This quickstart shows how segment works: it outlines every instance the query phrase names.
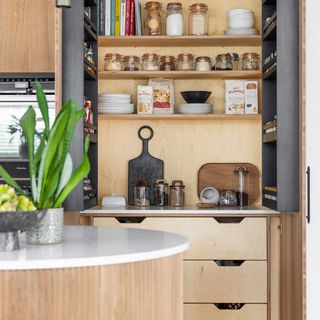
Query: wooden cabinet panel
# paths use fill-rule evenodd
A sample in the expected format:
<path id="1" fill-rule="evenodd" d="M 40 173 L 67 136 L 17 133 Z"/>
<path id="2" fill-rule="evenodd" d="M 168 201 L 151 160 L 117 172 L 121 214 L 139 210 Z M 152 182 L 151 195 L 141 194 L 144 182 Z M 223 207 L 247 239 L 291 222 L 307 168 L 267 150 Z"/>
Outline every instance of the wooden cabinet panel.
<path id="1" fill-rule="evenodd" d="M 33 0 L 29 1 L 23 0 L 0 0 L 0 72 L 54 72 L 55 38 L 55 0 Z"/>
<path id="2" fill-rule="evenodd" d="M 267 304 L 246 304 L 242 306 L 240 310 L 221 310 L 213 304 L 184 304 L 184 320 L 211 320 L 215 319 L 220 320 L 248 320 L 252 319 L 257 320 L 267 320 Z"/>
<path id="3" fill-rule="evenodd" d="M 267 303 L 267 261 L 244 261 L 240 266 L 224 267 L 219 266 L 213 261 L 184 261 L 184 301 L 190 303 L 211 303 L 215 302 L 224 303 Z"/>
<path id="4" fill-rule="evenodd" d="M 213 218 L 146 218 L 140 223 L 128 223 L 126 224 L 120 223 L 114 218 L 94 218 L 93 223 L 96 226 L 107 226 L 126 227 L 154 229 L 182 234 L 188 238 L 190 242 L 190 249 L 184 253 L 184 259 L 224 259 L 228 260 L 232 259 L 251 260 L 267 260 L 267 255 L 266 251 L 267 245 L 267 237 L 266 218 L 244 218 L 240 223 L 219 223 Z"/>

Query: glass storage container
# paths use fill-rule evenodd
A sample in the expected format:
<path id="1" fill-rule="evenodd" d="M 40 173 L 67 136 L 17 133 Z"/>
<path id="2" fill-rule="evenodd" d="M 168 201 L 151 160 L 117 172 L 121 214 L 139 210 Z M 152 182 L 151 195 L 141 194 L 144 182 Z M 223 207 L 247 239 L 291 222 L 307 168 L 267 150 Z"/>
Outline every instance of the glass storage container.
<path id="1" fill-rule="evenodd" d="M 194 56 L 191 54 L 179 54 L 178 57 L 177 67 L 179 71 L 190 71 L 194 70 Z"/>
<path id="2" fill-rule="evenodd" d="M 259 70 L 259 54 L 255 53 L 244 53 L 241 57 L 241 69 L 244 70 Z"/>
<path id="3" fill-rule="evenodd" d="M 141 66 L 139 62 L 139 58 L 136 56 L 132 55 L 128 55 L 123 58 L 124 63 L 123 70 L 126 71 L 139 71 L 141 70 Z"/>
<path id="4" fill-rule="evenodd" d="M 121 71 L 122 69 L 122 63 L 120 54 L 114 53 L 110 53 L 105 55 L 105 59 L 104 70 L 107 71 Z"/>
<path id="5" fill-rule="evenodd" d="M 155 185 L 154 192 L 155 193 L 154 196 L 155 205 L 158 206 L 167 206 L 168 204 L 168 182 L 167 184 L 165 180 L 157 180 Z"/>
<path id="6" fill-rule="evenodd" d="M 190 12 L 189 15 L 189 34 L 192 35 L 208 35 L 208 7 L 206 4 L 200 3 L 195 3 L 189 7 Z"/>
<path id="7" fill-rule="evenodd" d="M 239 70 L 239 55 L 236 53 L 229 53 L 229 56 L 230 54 L 232 60 L 232 64 L 233 70 Z"/>
<path id="8" fill-rule="evenodd" d="M 229 70 L 233 70 L 232 59 L 230 55 L 228 54 L 221 54 L 216 57 L 215 66 L 215 70 L 225 70 L 223 71 Z"/>
<path id="9" fill-rule="evenodd" d="M 242 166 L 238 166 L 234 171 L 235 191 L 236 189 L 237 202 L 238 206 L 248 206 L 248 201 L 249 181 L 249 172 L 246 167 Z"/>
<path id="10" fill-rule="evenodd" d="M 167 7 L 166 28 L 166 35 L 171 36 L 181 36 L 183 35 L 184 25 L 184 19 L 182 11 L 182 4 L 178 2 L 171 2 L 173 3 L 168 3 Z"/>
<path id="11" fill-rule="evenodd" d="M 146 181 L 144 181 L 138 180 L 134 188 L 134 194 L 135 206 L 141 207 L 145 207 L 150 205 L 150 189 Z"/>
<path id="12" fill-rule="evenodd" d="M 159 69 L 159 57 L 157 54 L 153 54 L 144 54 L 142 57 L 142 69 L 145 71 L 158 71 Z"/>
<path id="13" fill-rule="evenodd" d="M 237 206 L 237 201 L 236 192 L 232 190 L 223 190 L 220 195 L 220 200 L 219 202 L 220 206 Z"/>
<path id="14" fill-rule="evenodd" d="M 170 187 L 170 205 L 174 207 L 183 207 L 185 202 L 185 187 L 182 180 L 174 180 L 173 179 L 172 184 Z"/>
<path id="15" fill-rule="evenodd" d="M 199 71 L 210 71 L 211 69 L 211 61 L 210 57 L 203 56 L 201 57 L 197 57 L 196 60 L 196 70 Z"/>
<path id="16" fill-rule="evenodd" d="M 163 71 L 174 71 L 176 70 L 175 63 L 175 58 L 172 56 L 161 56 L 160 61 L 160 70 Z"/>
<path id="17" fill-rule="evenodd" d="M 162 26 L 162 18 L 163 16 L 162 5 L 160 2 L 154 1 L 150 1 L 145 4 L 144 21 L 144 35 L 150 35 L 152 36 L 161 35 L 163 27 Z"/>

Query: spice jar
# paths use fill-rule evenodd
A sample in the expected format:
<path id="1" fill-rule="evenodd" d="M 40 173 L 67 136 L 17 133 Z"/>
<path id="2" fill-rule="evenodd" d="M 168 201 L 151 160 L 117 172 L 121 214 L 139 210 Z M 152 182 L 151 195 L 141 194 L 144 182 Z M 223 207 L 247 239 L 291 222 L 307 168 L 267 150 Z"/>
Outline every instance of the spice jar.
<path id="1" fill-rule="evenodd" d="M 232 60 L 231 56 L 228 54 L 221 54 L 216 57 L 215 66 L 215 70 L 231 70 L 233 69 Z"/>
<path id="2" fill-rule="evenodd" d="M 140 68 L 139 58 L 136 56 L 132 55 L 128 55 L 123 58 L 124 62 L 124 71 L 140 71 L 141 67 Z"/>
<path id="3" fill-rule="evenodd" d="M 168 3 L 167 7 L 166 28 L 166 34 L 169 36 L 182 36 L 183 34 L 184 24 L 184 20 L 182 12 L 182 4 L 178 2 L 171 2 L 173 3 Z"/>
<path id="4" fill-rule="evenodd" d="M 122 69 L 122 63 L 120 54 L 112 53 L 110 53 L 105 55 L 105 59 L 104 70 L 107 71 L 121 71 Z"/>
<path id="5" fill-rule="evenodd" d="M 144 54 L 142 57 L 142 69 L 145 71 L 158 71 L 159 69 L 159 56 L 156 54 L 150 53 L 152 54 Z"/>
<path id="6" fill-rule="evenodd" d="M 174 71 L 176 70 L 175 63 L 175 58 L 172 56 L 161 56 L 160 61 L 160 70 L 163 71 Z"/>
<path id="7" fill-rule="evenodd" d="M 208 7 L 206 4 L 200 3 L 195 3 L 189 7 L 190 12 L 189 15 L 189 34 L 192 35 L 208 35 Z"/>
<path id="8" fill-rule="evenodd" d="M 210 57 L 203 56 L 201 57 L 197 57 L 196 60 L 196 70 L 199 71 L 210 71 L 211 69 L 211 61 Z"/>
<path id="9" fill-rule="evenodd" d="M 219 202 L 220 206 L 237 206 L 237 199 L 236 194 L 234 190 L 223 190 L 220 195 L 220 199 Z"/>
<path id="10" fill-rule="evenodd" d="M 177 64 L 178 70 L 183 71 L 190 71 L 194 70 L 194 56 L 191 54 L 179 54 L 178 57 L 178 62 Z"/>
<path id="11" fill-rule="evenodd" d="M 185 187 L 182 180 L 174 180 L 173 179 L 172 184 L 170 187 L 170 205 L 176 207 L 183 207 L 185 202 Z"/>
<path id="12" fill-rule="evenodd" d="M 147 182 L 142 180 L 138 180 L 134 188 L 134 192 L 135 206 L 143 207 L 151 205 L 150 204 L 150 189 L 148 186 Z"/>
<path id="13" fill-rule="evenodd" d="M 162 31 L 162 4 L 159 2 L 154 1 L 150 1 L 145 4 L 145 16 L 144 14 L 145 20 L 145 34 L 148 35 L 156 36 L 157 35 L 161 35 Z"/>
<path id="14" fill-rule="evenodd" d="M 244 53 L 241 57 L 241 69 L 244 70 L 259 70 L 259 54 L 255 53 Z"/>
<path id="15" fill-rule="evenodd" d="M 168 182 L 167 184 L 165 180 L 157 180 L 155 185 L 154 192 L 154 197 L 155 205 L 158 206 L 167 206 L 168 204 Z"/>
<path id="16" fill-rule="evenodd" d="M 249 183 L 248 178 L 249 180 L 249 172 L 245 166 L 238 166 L 234 171 L 234 176 L 235 186 L 237 201 L 238 206 L 248 206 Z"/>
<path id="17" fill-rule="evenodd" d="M 239 70 L 239 55 L 236 53 L 229 53 L 230 57 L 231 55 L 232 63 L 232 69 L 235 70 Z"/>

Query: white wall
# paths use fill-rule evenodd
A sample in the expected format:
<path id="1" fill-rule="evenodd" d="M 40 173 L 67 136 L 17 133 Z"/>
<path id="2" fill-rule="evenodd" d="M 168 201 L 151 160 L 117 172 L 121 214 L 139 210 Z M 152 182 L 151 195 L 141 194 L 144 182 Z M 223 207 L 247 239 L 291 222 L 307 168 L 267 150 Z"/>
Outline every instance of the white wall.
<path id="1" fill-rule="evenodd" d="M 306 0 L 307 8 L 307 53 L 306 57 L 307 63 L 307 139 L 307 163 L 311 168 L 311 222 L 307 227 L 307 320 L 320 320 L 320 183 L 320 99 L 320 80 L 319 76 L 320 68 L 320 11 L 320 0 Z"/>

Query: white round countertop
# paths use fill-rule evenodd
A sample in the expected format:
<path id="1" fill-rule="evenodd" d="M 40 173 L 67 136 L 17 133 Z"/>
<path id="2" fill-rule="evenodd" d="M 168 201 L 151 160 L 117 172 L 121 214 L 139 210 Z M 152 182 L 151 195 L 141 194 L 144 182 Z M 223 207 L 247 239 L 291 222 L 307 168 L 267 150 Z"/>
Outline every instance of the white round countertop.
<path id="1" fill-rule="evenodd" d="M 26 244 L 24 233 L 20 237 L 20 243 L 21 249 L 10 252 L 0 252 L 0 270 L 13 270 L 48 269 L 98 266 L 116 264 L 129 263 L 161 258 L 181 253 L 189 247 L 188 239 L 180 235 L 161 231 L 123 228 L 103 227 L 67 226 L 64 229 L 64 239 L 62 243 L 50 245 L 30 245 Z"/>

